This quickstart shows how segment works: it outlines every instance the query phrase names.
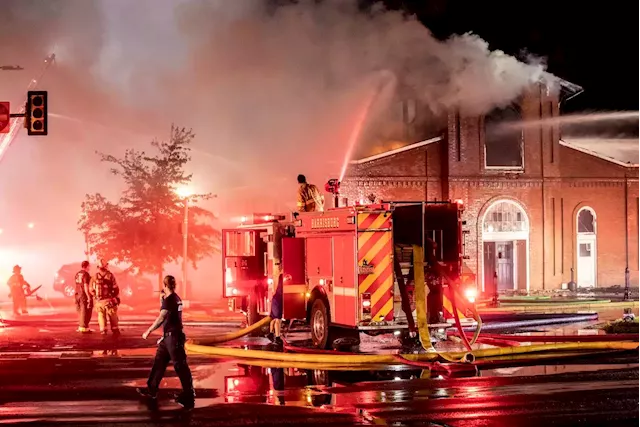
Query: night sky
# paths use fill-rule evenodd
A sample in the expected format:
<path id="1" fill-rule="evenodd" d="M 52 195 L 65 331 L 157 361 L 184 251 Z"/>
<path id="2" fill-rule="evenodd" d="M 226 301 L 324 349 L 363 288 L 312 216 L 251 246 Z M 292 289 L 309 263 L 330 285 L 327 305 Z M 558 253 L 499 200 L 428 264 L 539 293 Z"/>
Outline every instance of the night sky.
<path id="1" fill-rule="evenodd" d="M 548 70 L 557 76 L 583 87 L 586 91 L 562 107 L 564 113 L 588 110 L 638 110 L 638 3 L 634 1 L 615 0 L 606 2 L 547 1 L 527 2 L 502 0 L 484 1 L 454 0 L 384 0 L 389 8 L 401 8 L 417 16 L 437 37 L 443 39 L 454 33 L 474 32 L 487 41 L 492 49 L 500 49 L 517 57 L 525 49 L 532 54 L 547 58 Z"/>

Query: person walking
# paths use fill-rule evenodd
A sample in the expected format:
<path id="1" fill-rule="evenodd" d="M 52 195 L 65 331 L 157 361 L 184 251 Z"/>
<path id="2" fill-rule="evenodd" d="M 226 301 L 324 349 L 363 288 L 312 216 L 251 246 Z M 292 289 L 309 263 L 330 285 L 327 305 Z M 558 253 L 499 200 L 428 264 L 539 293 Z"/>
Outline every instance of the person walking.
<path id="1" fill-rule="evenodd" d="M 186 409 L 194 408 L 195 398 L 192 375 L 187 362 L 185 347 L 186 337 L 183 331 L 182 313 L 183 309 L 182 301 L 175 291 L 176 281 L 173 276 L 169 275 L 163 279 L 162 303 L 159 316 L 141 337 L 146 340 L 151 333 L 162 326 L 164 335 L 158 340 L 158 345 L 152 369 L 147 382 L 147 387 L 135 389 L 141 396 L 155 400 L 168 363 L 173 362 L 174 369 L 180 380 L 183 392 L 174 400 Z"/>

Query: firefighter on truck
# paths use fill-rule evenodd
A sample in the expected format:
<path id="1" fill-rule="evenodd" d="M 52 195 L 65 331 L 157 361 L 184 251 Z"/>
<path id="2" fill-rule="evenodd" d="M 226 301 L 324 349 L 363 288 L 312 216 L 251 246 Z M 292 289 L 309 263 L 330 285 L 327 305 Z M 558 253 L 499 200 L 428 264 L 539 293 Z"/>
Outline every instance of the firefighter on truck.
<path id="1" fill-rule="evenodd" d="M 305 175 L 299 174 L 297 180 L 299 185 L 297 197 L 297 208 L 299 212 L 320 212 L 324 211 L 324 197 L 315 185 L 307 183 Z"/>

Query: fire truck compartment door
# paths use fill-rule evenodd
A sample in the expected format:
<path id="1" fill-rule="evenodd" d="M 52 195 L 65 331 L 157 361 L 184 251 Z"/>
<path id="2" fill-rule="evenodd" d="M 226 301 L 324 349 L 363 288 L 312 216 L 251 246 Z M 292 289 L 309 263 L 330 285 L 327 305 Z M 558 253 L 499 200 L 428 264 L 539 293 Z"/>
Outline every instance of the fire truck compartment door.
<path id="1" fill-rule="evenodd" d="M 281 267 L 283 272 L 291 276 L 291 281 L 284 281 L 283 288 L 283 317 L 286 319 L 304 319 L 306 316 L 306 295 L 307 289 L 305 273 L 305 240 L 301 238 L 284 237 L 282 240 L 282 254 Z"/>
<path id="2" fill-rule="evenodd" d="M 334 258 L 334 277 L 332 317 L 333 322 L 341 325 L 350 326 L 355 326 L 357 323 L 358 312 L 357 303 L 358 300 L 356 283 L 357 279 L 356 272 L 357 267 L 356 260 L 356 243 L 354 233 L 349 235 L 337 236 L 333 237 Z"/>

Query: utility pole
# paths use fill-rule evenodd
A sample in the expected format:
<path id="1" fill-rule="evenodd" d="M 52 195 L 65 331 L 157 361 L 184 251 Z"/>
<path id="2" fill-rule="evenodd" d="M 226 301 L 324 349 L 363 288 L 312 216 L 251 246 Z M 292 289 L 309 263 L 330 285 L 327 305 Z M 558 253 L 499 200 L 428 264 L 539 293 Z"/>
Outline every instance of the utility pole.
<path id="1" fill-rule="evenodd" d="M 184 197 L 184 209 L 183 232 L 183 257 L 182 261 L 183 287 L 184 285 L 183 294 L 184 301 L 188 301 L 188 293 L 189 292 L 187 282 L 188 258 L 187 259 L 188 247 L 188 219 L 189 201 L 190 197 L 186 196 L 188 197 Z"/>

